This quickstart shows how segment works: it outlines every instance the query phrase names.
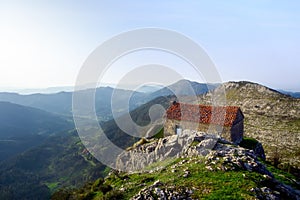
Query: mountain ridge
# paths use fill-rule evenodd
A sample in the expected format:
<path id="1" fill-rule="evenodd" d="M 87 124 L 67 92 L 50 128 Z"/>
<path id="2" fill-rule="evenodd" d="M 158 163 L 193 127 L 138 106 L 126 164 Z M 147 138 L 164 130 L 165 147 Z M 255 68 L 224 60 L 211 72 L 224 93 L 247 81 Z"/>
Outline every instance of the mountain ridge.
<path id="1" fill-rule="evenodd" d="M 172 91 L 167 87 L 174 88 L 180 94 L 184 94 L 185 90 L 178 90 L 184 86 L 175 86 L 185 81 L 185 89 L 188 85 L 192 84 L 195 91 L 197 95 L 205 93 L 208 91 L 206 84 L 202 84 L 185 80 L 184 81 L 180 81 L 152 93 L 144 93 L 122 89 L 116 89 L 108 86 L 102 87 L 96 89 L 95 98 L 95 102 L 97 115 L 100 121 L 107 121 L 112 119 L 113 117 L 111 110 L 111 99 L 114 93 L 114 103 L 122 102 L 129 99 L 129 109 L 130 111 L 147 102 L 156 98 L 160 96 L 164 96 L 173 95 Z M 20 95 L 16 93 L 6 93 L 0 92 L 0 101 L 6 101 L 26 106 L 30 106 L 50 112 L 59 114 L 67 116 L 72 116 L 72 92 L 61 92 L 53 94 L 42 94 Z M 123 109 L 114 111 L 117 116 L 121 116 L 127 110 Z M 87 89 L 86 91 L 92 91 L 92 89 Z M 207 87 L 213 87 L 212 85 Z"/>
<path id="2" fill-rule="evenodd" d="M 61 116 L 50 113 L 36 108 L 28 107 L 8 102 L 0 102 L 0 161 L 7 159 L 22 152 L 27 149 L 35 146 L 42 143 L 49 135 L 62 131 L 68 130 L 75 125 L 68 119 Z"/>

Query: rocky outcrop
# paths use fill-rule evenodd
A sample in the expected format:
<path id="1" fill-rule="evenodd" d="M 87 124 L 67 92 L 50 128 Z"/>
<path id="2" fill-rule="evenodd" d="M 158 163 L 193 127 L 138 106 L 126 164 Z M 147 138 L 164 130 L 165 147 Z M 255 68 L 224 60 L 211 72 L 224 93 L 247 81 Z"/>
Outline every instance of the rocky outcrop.
<path id="1" fill-rule="evenodd" d="M 259 173 L 268 175 L 272 177 L 272 174 L 257 160 L 257 155 L 264 156 L 262 145 L 257 145 L 254 150 L 247 149 L 233 145 L 232 143 L 214 135 L 189 130 L 185 130 L 180 136 L 175 135 L 151 141 L 145 144 L 136 147 L 119 155 L 117 165 L 116 165 L 119 170 L 126 171 L 134 171 L 145 170 L 146 166 L 148 170 L 156 170 L 147 166 L 149 166 L 156 162 L 166 160 L 167 158 L 182 157 L 206 156 L 207 160 L 207 168 L 214 170 L 219 169 L 226 171 L 229 170 L 237 170 L 241 169 L 250 171 L 254 171 Z"/>
<path id="2" fill-rule="evenodd" d="M 281 183 L 275 179 L 270 177 L 268 177 L 264 182 L 263 184 L 268 186 L 260 187 L 256 187 L 251 189 L 250 191 L 254 193 L 257 199 L 262 200 L 268 199 L 273 200 L 287 199 L 292 200 L 300 200 L 300 192 L 299 190 L 295 190 L 289 186 L 282 183 Z"/>
<path id="3" fill-rule="evenodd" d="M 193 194 L 193 190 L 186 188 L 183 187 L 179 189 L 175 189 L 175 187 L 164 187 L 164 183 L 158 180 L 152 185 L 148 187 L 143 188 L 139 193 L 134 196 L 131 200 L 135 200 L 160 199 L 164 200 L 165 199 L 179 200 L 181 199 L 192 200 L 191 195 Z"/>
<path id="4" fill-rule="evenodd" d="M 228 171 L 237 170 L 245 170 L 253 172 L 255 172 L 273 177 L 273 176 L 266 168 L 263 164 L 258 161 L 256 156 L 253 150 L 250 150 L 239 147 L 235 147 L 218 143 L 215 148 L 215 150 L 210 152 L 206 157 L 206 168 L 211 171 L 216 170 Z"/>
<path id="5" fill-rule="evenodd" d="M 160 199 L 164 200 L 165 199 L 180 200 L 184 199 L 188 200 L 192 200 L 192 194 L 194 193 L 193 189 L 185 187 L 175 189 L 175 187 L 166 187 L 164 183 L 159 180 L 155 182 L 150 186 L 144 188 L 131 198 L 131 200 L 141 200 L 156 199 Z M 250 192 L 254 193 L 255 197 L 260 200 L 278 200 L 283 199 L 296 200 L 300 200 L 300 193 L 286 185 L 283 184 L 274 179 L 269 177 L 266 183 L 269 187 L 263 186 L 265 187 L 256 187 L 251 189 Z"/>
<path id="6" fill-rule="evenodd" d="M 255 146 L 253 150 L 256 156 L 262 158 L 260 159 L 266 160 L 266 158 L 263 146 L 262 145 L 259 141 Z"/>
<path id="7" fill-rule="evenodd" d="M 263 164 L 259 162 L 254 151 L 233 145 L 230 142 L 220 139 L 215 143 L 213 138 L 208 138 L 211 136 L 199 135 L 194 137 L 193 144 L 180 156 L 186 157 L 181 161 L 171 166 L 171 172 L 177 173 L 179 168 L 180 169 L 187 164 L 202 162 L 194 156 L 205 155 L 205 168 L 210 171 L 239 171 L 243 170 L 263 174 L 264 179 L 260 182 L 261 187 L 255 187 L 250 190 L 257 199 L 289 199 L 300 200 L 300 192 L 278 181 L 274 178 L 273 174 L 269 172 Z M 130 199 L 134 200 L 155 199 L 192 199 L 194 191 L 193 188 L 184 187 L 176 188 L 172 186 L 164 184 L 164 183 L 158 180 L 151 185 L 145 187 Z M 187 167 L 184 167 L 182 178 L 186 178 L 190 176 L 191 172 Z M 198 142 L 198 144 L 194 144 Z"/>
<path id="8" fill-rule="evenodd" d="M 174 135 L 157 140 L 151 141 L 148 143 L 138 146 L 133 149 L 129 151 L 125 151 L 121 154 L 120 154 L 116 163 L 116 168 L 122 171 L 137 171 L 141 170 L 155 162 L 166 160 L 168 158 L 180 157 L 185 154 L 188 150 L 192 142 L 201 138 L 205 139 L 206 138 L 213 138 L 213 135 L 210 135 L 202 133 L 194 132 L 186 130 L 180 136 Z M 214 138 L 216 144 L 218 138 Z M 205 148 L 209 148 L 206 145 Z"/>

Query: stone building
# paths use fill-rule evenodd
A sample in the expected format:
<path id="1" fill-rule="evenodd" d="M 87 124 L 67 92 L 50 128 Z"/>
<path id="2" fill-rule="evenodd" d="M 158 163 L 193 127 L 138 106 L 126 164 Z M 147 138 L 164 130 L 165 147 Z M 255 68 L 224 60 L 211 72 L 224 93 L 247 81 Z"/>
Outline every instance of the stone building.
<path id="1" fill-rule="evenodd" d="M 240 108 L 235 106 L 223 106 L 217 107 L 204 105 L 200 105 L 179 103 L 174 101 L 171 105 L 167 110 L 165 115 L 164 134 L 166 136 L 177 134 L 181 134 L 181 132 L 185 129 L 193 130 L 210 133 L 217 134 L 226 139 L 236 144 L 240 143 L 243 137 L 244 129 L 244 116 Z"/>

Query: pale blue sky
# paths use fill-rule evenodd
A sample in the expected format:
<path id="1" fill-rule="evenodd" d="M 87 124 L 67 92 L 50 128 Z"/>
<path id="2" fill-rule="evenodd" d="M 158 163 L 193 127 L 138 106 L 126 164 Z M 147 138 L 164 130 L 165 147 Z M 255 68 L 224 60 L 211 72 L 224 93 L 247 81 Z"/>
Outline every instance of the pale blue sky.
<path id="1" fill-rule="evenodd" d="M 66 85 L 73 85 L 82 63 L 95 48 L 103 42 L 118 33 L 138 28 L 149 27 L 156 27 L 169 29 L 177 31 L 191 38 L 204 48 L 215 63 L 223 81 L 234 80 L 248 80 L 264 84 L 270 87 L 296 91 L 300 91 L 300 36 L 300 2 L 296 0 L 279 1 L 273 0 L 224 1 L 173 1 L 80 1 L 0 1 L 0 87 L 44 87 Z M 197 79 L 191 74 L 186 73 L 186 78 Z M 113 76 L 109 74 L 107 80 L 113 80 Z"/>

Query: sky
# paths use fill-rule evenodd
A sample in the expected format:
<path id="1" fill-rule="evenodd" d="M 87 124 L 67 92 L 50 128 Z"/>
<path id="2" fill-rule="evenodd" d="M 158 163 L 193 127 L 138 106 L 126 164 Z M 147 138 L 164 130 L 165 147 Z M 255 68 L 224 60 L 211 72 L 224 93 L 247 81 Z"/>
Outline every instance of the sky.
<path id="1" fill-rule="evenodd" d="M 173 30 L 185 35 L 200 45 L 213 60 L 223 82 L 243 80 L 256 82 L 272 88 L 294 91 L 300 91 L 300 11 L 300 2 L 296 0 L 255 0 L 235 1 L 231 0 L 207 1 L 192 0 L 183 1 L 179 0 L 127 1 L 91 1 L 62 1 L 58 0 L 48 1 L 18 1 L 10 0 L 4 1 L 0 0 L 0 88 L 37 88 L 63 86 L 72 86 L 75 82 L 81 67 L 90 54 L 101 44 L 117 34 L 139 28 L 152 27 Z M 103 78 L 103 82 L 115 83 L 134 66 L 160 62 L 167 65 L 171 66 L 186 78 L 201 82 L 201 78 L 197 77 L 187 64 L 170 55 L 164 53 L 145 51 L 129 55 L 112 65 Z"/>

